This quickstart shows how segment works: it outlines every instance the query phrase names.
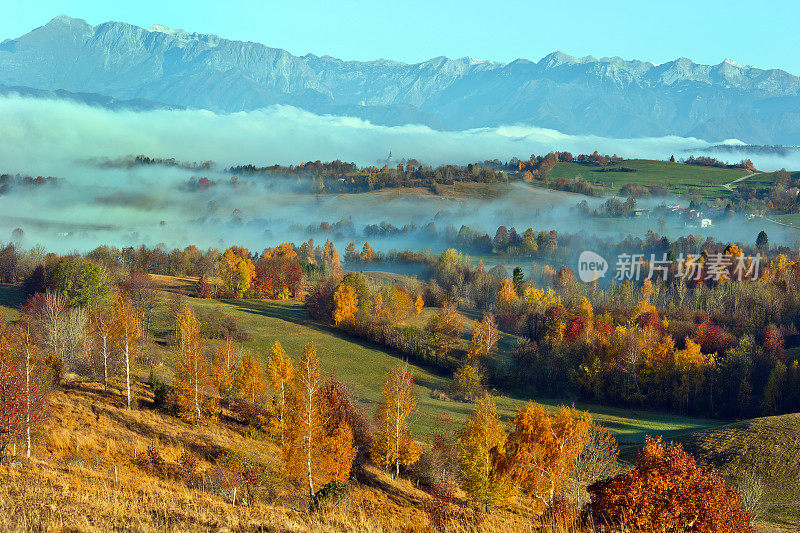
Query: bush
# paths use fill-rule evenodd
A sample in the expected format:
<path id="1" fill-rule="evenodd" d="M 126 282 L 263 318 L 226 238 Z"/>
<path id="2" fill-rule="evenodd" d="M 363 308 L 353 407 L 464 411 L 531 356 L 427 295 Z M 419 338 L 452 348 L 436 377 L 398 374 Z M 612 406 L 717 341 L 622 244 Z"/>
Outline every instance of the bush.
<path id="1" fill-rule="evenodd" d="M 478 369 L 471 365 L 464 365 L 454 373 L 453 380 L 450 386 L 450 395 L 454 398 L 462 401 L 471 402 L 479 398 L 483 393 L 482 376 Z"/>
<path id="2" fill-rule="evenodd" d="M 239 399 L 231 405 L 231 411 L 236 414 L 240 421 L 250 427 L 259 429 L 266 425 L 266 420 L 267 414 L 264 408 L 257 404 Z"/>
<path id="3" fill-rule="evenodd" d="M 238 342 L 245 342 L 253 339 L 236 318 L 221 311 L 218 309 L 214 308 L 212 309 L 199 309 L 195 311 L 196 316 L 201 326 L 201 335 L 210 339 L 224 339 L 229 337 Z"/>
<path id="4" fill-rule="evenodd" d="M 184 448 L 180 457 L 178 460 L 177 465 L 180 475 L 187 487 L 194 488 L 198 486 L 199 476 L 197 472 L 197 459 L 185 448 Z"/>
<path id="5" fill-rule="evenodd" d="M 346 500 L 350 492 L 350 484 L 334 480 L 328 483 L 314 494 L 309 505 L 310 512 L 315 512 L 339 506 Z"/>

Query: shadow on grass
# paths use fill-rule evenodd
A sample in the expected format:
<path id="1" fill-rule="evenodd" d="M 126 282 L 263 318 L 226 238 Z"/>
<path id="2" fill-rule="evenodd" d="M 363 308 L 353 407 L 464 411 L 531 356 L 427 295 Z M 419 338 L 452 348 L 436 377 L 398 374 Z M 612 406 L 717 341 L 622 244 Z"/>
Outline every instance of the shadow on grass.
<path id="1" fill-rule="evenodd" d="M 20 286 L 11 284 L 2 283 L 0 286 L 0 306 L 6 307 L 18 310 L 25 304 L 27 298 L 24 292 Z"/>

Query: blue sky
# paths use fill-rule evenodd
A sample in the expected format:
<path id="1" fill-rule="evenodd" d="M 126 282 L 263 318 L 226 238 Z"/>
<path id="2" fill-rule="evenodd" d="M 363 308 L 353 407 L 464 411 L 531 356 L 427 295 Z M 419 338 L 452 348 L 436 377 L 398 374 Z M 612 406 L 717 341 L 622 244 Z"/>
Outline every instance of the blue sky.
<path id="1" fill-rule="evenodd" d="M 327 54 L 346 59 L 366 60 L 384 57 L 413 63 L 441 55 L 507 61 L 521 57 L 536 60 L 556 49 L 573 55 L 620 56 L 624 58 L 663 62 L 684 56 L 697 62 L 715 64 L 727 58 L 765 68 L 781 68 L 800 76 L 800 55 L 798 51 L 796 22 L 800 17 L 800 0 L 763 0 L 759 2 L 736 0 L 675 0 L 662 2 L 650 0 L 563 1 L 515 0 L 414 0 L 396 1 L 316 0 L 275 2 L 271 0 L 173 0 L 105 1 L 0 0 L 0 40 L 19 36 L 63 13 L 96 24 L 113 19 L 147 27 L 155 23 L 205 33 L 214 33 L 227 38 L 256 41 L 300 55 L 307 53 Z"/>

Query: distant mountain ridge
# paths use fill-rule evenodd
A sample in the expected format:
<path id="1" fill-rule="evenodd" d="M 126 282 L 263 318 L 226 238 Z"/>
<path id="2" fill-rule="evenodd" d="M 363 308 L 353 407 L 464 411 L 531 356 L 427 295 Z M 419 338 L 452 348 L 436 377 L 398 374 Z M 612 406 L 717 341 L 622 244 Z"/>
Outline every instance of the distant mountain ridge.
<path id="1" fill-rule="evenodd" d="M 368 62 L 346 61 L 326 56 L 295 56 L 284 50 L 255 43 L 228 40 L 214 35 L 191 33 L 158 25 L 148 29 L 120 22 L 107 22 L 96 26 L 62 15 L 21 37 L 0 42 L 0 84 L 45 90 L 95 93 L 121 100 L 138 100 L 224 112 L 250 110 L 274 104 L 288 104 L 317 113 L 357 116 L 386 126 L 418 122 L 439 129 L 462 129 L 520 123 L 555 129 L 568 134 L 591 134 L 617 138 L 670 135 L 694 136 L 715 142 L 734 137 L 750 144 L 800 144 L 800 78 L 781 70 L 764 70 L 727 60 L 717 65 L 699 65 L 685 58 L 661 64 L 617 58 L 573 57 L 557 51 L 536 62 L 521 59 L 508 63 L 439 57 L 414 65 L 382 59 Z"/>
<path id="2" fill-rule="evenodd" d="M 62 89 L 52 90 L 45 90 L 22 86 L 7 86 L 0 84 L 0 95 L 14 95 L 37 98 L 74 101 L 93 106 L 114 110 L 145 111 L 168 109 L 186 109 L 182 106 L 163 104 L 142 99 L 120 100 L 107 96 L 95 93 L 78 93 L 66 91 Z"/>

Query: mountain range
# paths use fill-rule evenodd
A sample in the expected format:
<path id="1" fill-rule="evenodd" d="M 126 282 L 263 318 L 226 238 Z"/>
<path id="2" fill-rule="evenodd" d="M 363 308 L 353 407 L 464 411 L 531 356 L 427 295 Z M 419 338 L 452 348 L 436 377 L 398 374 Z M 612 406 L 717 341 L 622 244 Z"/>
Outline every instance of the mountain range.
<path id="1" fill-rule="evenodd" d="M 447 131 L 512 124 L 523 124 L 554 129 L 564 133 L 622 138 L 673 135 L 698 137 L 712 142 L 735 138 L 750 144 L 800 145 L 800 78 L 779 69 L 764 70 L 727 60 L 717 65 L 701 65 L 684 58 L 661 64 L 616 58 L 573 57 L 557 51 L 536 62 L 521 59 L 508 63 L 439 57 L 413 65 L 384 59 L 362 62 L 310 54 L 301 56 L 257 43 L 228 40 L 215 35 L 192 33 L 159 25 L 147 29 L 121 22 L 108 22 L 93 26 L 82 20 L 62 15 L 20 37 L 0 42 L 0 92 L 19 92 L 33 96 L 64 97 L 114 108 L 201 108 L 223 113 L 251 110 L 275 104 L 292 105 L 315 113 L 355 116 L 386 125 L 416 123 Z"/>

